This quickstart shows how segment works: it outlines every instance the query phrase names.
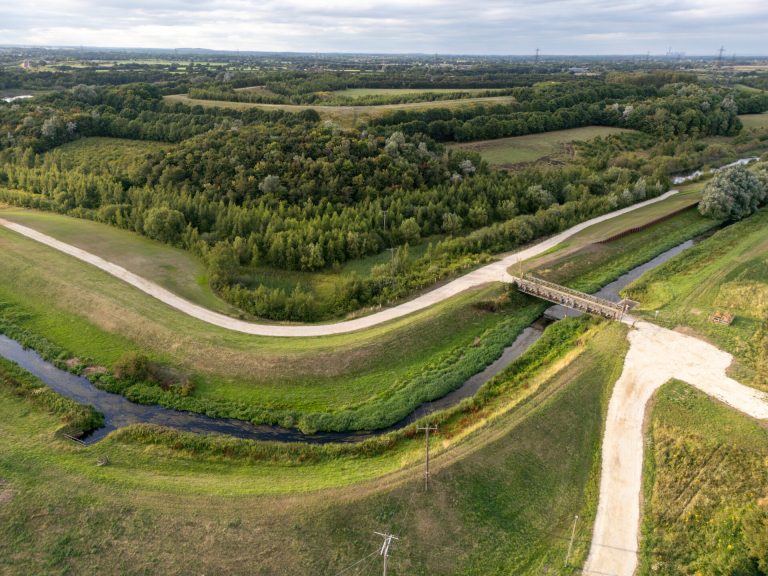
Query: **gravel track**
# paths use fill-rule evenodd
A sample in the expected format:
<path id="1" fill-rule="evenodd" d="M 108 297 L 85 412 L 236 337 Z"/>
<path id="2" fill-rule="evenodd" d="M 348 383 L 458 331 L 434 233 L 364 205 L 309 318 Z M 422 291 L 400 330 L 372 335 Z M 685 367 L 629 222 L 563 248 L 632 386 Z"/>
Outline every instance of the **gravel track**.
<path id="1" fill-rule="evenodd" d="M 624 320 L 635 327 L 629 334 L 630 348 L 625 360 L 623 371 L 615 385 L 608 409 L 603 441 L 600 495 L 590 552 L 584 570 L 585 574 L 599 574 L 611 576 L 632 576 L 637 569 L 640 525 L 644 442 L 644 423 L 648 402 L 659 387 L 674 378 L 681 380 L 737 410 L 757 419 L 768 419 L 768 395 L 743 385 L 727 376 L 726 371 L 733 359 L 731 355 L 701 340 L 644 321 Z"/>

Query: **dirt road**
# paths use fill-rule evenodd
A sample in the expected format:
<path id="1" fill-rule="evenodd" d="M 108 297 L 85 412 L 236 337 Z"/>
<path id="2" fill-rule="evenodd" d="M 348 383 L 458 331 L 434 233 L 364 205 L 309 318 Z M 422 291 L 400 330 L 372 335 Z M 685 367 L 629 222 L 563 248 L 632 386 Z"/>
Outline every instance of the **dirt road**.
<path id="1" fill-rule="evenodd" d="M 584 571 L 588 574 L 632 576 L 636 570 L 640 526 L 644 437 L 643 425 L 648 402 L 659 387 L 673 378 L 687 382 L 709 395 L 755 418 L 768 420 L 768 396 L 726 376 L 726 370 L 732 361 L 732 356 L 701 340 L 647 323 L 638 321 L 629 335 L 630 349 L 626 357 L 623 371 L 615 386 L 609 405 L 603 442 L 600 496 L 590 552 Z"/>
<path id="2" fill-rule="evenodd" d="M 443 301 L 471 288 L 496 281 L 508 282 L 512 280 L 506 270 L 520 260 L 525 260 L 540 255 L 575 234 L 593 225 L 616 217 L 642 207 L 662 201 L 675 194 L 678 190 L 672 190 L 658 197 L 597 217 L 574 226 L 563 232 L 502 259 L 471 272 L 457 279 L 407 302 L 361 318 L 329 324 L 301 325 L 282 325 L 251 323 L 214 312 L 184 299 L 153 282 L 89 252 L 65 243 L 28 227 L 0 218 L 0 225 L 94 266 L 126 282 L 181 312 L 205 322 L 230 330 L 248 334 L 281 337 L 312 337 L 347 333 L 371 327 L 421 310 Z"/>

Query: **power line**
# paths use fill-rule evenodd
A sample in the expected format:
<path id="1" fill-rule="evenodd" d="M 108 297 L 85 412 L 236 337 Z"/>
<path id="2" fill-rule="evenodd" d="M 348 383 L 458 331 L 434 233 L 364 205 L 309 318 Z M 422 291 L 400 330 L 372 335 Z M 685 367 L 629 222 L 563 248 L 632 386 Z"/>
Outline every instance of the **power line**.
<path id="1" fill-rule="evenodd" d="M 357 566 L 366 560 L 368 560 L 374 556 L 380 551 L 374 550 L 372 553 L 357 561 L 342 570 L 335 575 L 340 576 L 345 573 L 346 573 L 353 568 Z"/>

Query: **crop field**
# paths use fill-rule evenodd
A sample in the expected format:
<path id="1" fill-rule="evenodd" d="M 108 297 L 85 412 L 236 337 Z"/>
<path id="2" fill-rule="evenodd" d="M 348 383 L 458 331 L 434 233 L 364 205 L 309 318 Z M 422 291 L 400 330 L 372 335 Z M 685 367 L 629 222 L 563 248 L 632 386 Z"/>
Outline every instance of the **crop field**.
<path id="1" fill-rule="evenodd" d="M 681 382 L 672 382 L 659 390 L 650 420 L 650 447 L 646 455 L 645 476 L 645 505 L 639 574 L 762 574 L 766 568 L 766 541 L 768 522 L 766 482 L 766 462 L 768 458 L 768 430 L 758 422 L 736 412 Z M 762 559 L 761 570 L 757 571 L 757 559 Z"/>
<path id="2" fill-rule="evenodd" d="M 740 115 L 739 117 L 742 122 L 746 128 L 764 128 L 768 127 L 768 113 L 763 113 L 761 114 L 756 114 Z"/>
<path id="3" fill-rule="evenodd" d="M 512 137 L 454 145 L 459 148 L 479 153 L 490 164 L 503 167 L 511 167 L 518 164 L 535 162 L 545 158 L 561 159 L 571 156 L 565 150 L 566 145 L 578 140 L 588 140 L 597 137 L 631 131 L 618 128 L 595 126 L 585 127 Z"/>
<path id="4" fill-rule="evenodd" d="M 733 369 L 736 379 L 768 390 L 768 248 L 768 211 L 763 210 L 741 222 L 731 225 L 644 276 L 626 288 L 626 295 L 642 303 L 636 313 L 655 318 L 658 309 L 657 322 L 668 327 L 683 326 L 733 354 L 739 360 Z M 714 312 L 726 312 L 734 315 L 734 322 L 729 326 L 714 323 L 709 319 Z"/>
<path id="5" fill-rule="evenodd" d="M 273 461 L 244 461 L 131 441 L 130 435 L 115 435 L 87 449 L 51 437 L 60 420 L 27 399 L 15 395 L 0 379 L 0 430 L 5 438 L 0 447 L 0 568 L 2 572 L 136 574 L 150 573 L 240 572 L 246 557 L 261 574 L 337 574 L 362 558 L 372 570 L 380 542 L 373 531 L 389 530 L 400 537 L 390 560 L 391 575 L 516 573 L 525 575 L 577 573 L 575 568 L 563 568 L 573 515 L 581 516 L 570 564 L 577 567 L 585 556 L 596 506 L 602 420 L 611 386 L 621 368 L 625 345 L 621 326 L 605 324 L 582 347 L 582 352 L 545 378 L 533 400 L 492 420 L 449 449 L 439 449 L 449 438 L 437 437 L 430 492 L 424 493 L 420 462 L 423 442 L 417 437 L 402 449 L 373 458 L 328 458 L 295 466 Z M 109 456 L 109 466 L 97 467 L 93 463 L 101 455 Z M 405 465 L 405 472 L 380 476 Z M 93 534 L 110 534 L 95 540 Z"/>
<path id="6" fill-rule="evenodd" d="M 193 99 L 184 94 L 164 96 L 166 102 L 181 102 L 190 106 L 199 105 L 205 107 L 217 107 L 239 109 L 254 107 L 265 109 L 279 109 L 291 112 L 298 112 L 308 109 L 313 109 L 317 111 L 323 120 L 330 120 L 336 122 L 345 127 L 355 126 L 371 118 L 377 117 L 391 111 L 402 110 L 422 110 L 432 108 L 454 108 L 476 104 L 507 104 L 515 99 L 511 96 L 501 96 L 433 101 L 425 102 L 363 106 L 298 105 L 284 104 L 267 104 Z"/>

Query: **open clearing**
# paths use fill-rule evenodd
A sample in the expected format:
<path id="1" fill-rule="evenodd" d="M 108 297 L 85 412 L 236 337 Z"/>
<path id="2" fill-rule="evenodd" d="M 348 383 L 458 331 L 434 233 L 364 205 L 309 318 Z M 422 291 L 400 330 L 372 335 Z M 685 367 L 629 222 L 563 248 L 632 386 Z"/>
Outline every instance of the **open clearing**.
<path id="1" fill-rule="evenodd" d="M 490 164 L 503 167 L 513 167 L 518 164 L 535 162 L 544 158 L 561 159 L 570 157 L 571 153 L 567 151 L 567 145 L 575 141 L 592 139 L 597 137 L 633 131 L 620 128 L 593 126 L 585 127 L 490 140 L 459 144 L 454 145 L 454 147 L 477 152 Z"/>
<path id="2" fill-rule="evenodd" d="M 349 89 L 332 91 L 333 95 L 353 97 L 380 96 L 391 96 L 434 93 L 439 94 L 455 94 L 459 93 L 466 94 L 474 94 L 488 92 L 494 92 L 494 89 L 480 88 L 351 88 Z"/>
<path id="3" fill-rule="evenodd" d="M 194 99 L 190 98 L 185 94 L 163 96 L 166 102 L 179 102 L 192 106 L 199 105 L 205 107 L 218 107 L 240 109 L 255 107 L 267 110 L 276 109 L 292 112 L 298 112 L 308 109 L 314 109 L 319 113 L 322 119 L 334 121 L 345 127 L 354 126 L 371 118 L 377 117 L 389 112 L 400 110 L 421 110 L 431 108 L 456 108 L 478 104 L 494 105 L 499 104 L 508 104 L 514 101 L 514 96 L 501 96 L 431 101 L 425 102 L 363 106 L 296 105 L 282 104 L 266 104 Z"/>
<path id="4" fill-rule="evenodd" d="M 768 127 L 768 113 L 763 113 L 761 114 L 756 114 L 740 115 L 739 117 L 745 127 L 749 129 L 762 128 Z"/>
<path id="5" fill-rule="evenodd" d="M 80 168 L 87 166 L 90 171 L 101 174 L 110 174 L 116 176 L 130 176 L 132 170 L 137 170 L 147 156 L 154 153 L 171 150 L 174 146 L 168 143 L 145 140 L 137 140 L 106 137 L 86 137 L 58 146 L 45 156 L 52 156 L 60 161 L 63 169 Z"/>

